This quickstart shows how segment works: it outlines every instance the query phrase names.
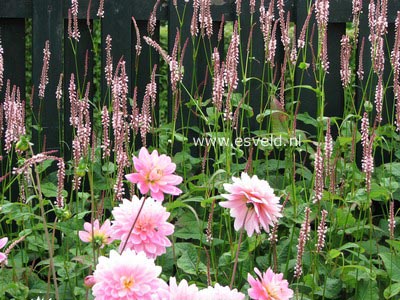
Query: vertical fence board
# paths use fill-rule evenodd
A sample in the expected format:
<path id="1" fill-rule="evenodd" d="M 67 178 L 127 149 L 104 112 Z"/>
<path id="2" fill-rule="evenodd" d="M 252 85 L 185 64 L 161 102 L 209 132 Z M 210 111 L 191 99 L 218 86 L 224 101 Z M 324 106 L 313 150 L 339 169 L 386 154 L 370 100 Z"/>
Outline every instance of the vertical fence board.
<path id="1" fill-rule="evenodd" d="M 137 43 L 137 36 L 132 22 L 132 47 L 133 51 L 132 60 L 132 83 L 130 84 L 132 88 L 132 94 L 134 88 L 137 87 L 137 106 L 140 111 L 142 108 L 143 100 L 146 89 L 146 85 L 151 81 L 151 74 L 155 65 L 157 65 L 156 74 L 157 91 L 160 91 L 159 85 L 159 81 L 157 76 L 160 72 L 160 58 L 157 52 L 143 40 L 143 36 L 148 36 L 147 27 L 148 21 L 136 20 L 141 40 L 141 45 L 142 47 L 140 56 L 137 56 L 135 47 Z M 157 95 L 157 100 L 153 110 L 152 120 L 153 124 L 158 125 L 159 123 L 159 108 L 160 106 L 159 101 L 167 101 L 167 99 L 161 99 L 158 92 Z M 160 23 L 157 21 L 156 27 L 152 39 L 159 42 L 160 36 L 159 32 L 160 30 Z M 148 136 L 146 142 L 147 145 L 154 144 L 152 141 L 153 136 Z M 138 134 L 136 138 L 136 144 L 141 145 L 141 140 Z M 150 15 L 151 8 L 149 12 Z"/>
<path id="2" fill-rule="evenodd" d="M 259 12 L 257 8 L 252 20 L 251 17 L 249 3 L 243 2 L 242 5 L 242 12 L 240 16 L 240 22 L 241 32 L 240 36 L 241 58 L 238 69 L 240 81 L 239 88 L 243 98 L 244 96 L 243 85 L 242 81 L 247 69 L 246 78 L 262 78 L 263 69 L 263 65 L 265 61 L 265 57 L 264 40 L 260 29 L 259 16 Z M 251 80 L 247 82 L 247 90 L 251 90 L 251 95 L 247 95 L 245 104 L 249 104 L 252 108 L 254 112 L 254 116 L 251 118 L 244 118 L 244 126 L 250 129 L 258 129 L 259 125 L 256 120 L 256 116 L 264 109 L 260 107 L 261 103 L 266 104 L 266 100 L 261 100 L 261 91 L 263 83 L 255 80 Z M 266 4 L 267 10 L 269 5 L 269 0 Z M 266 93 L 264 93 L 264 99 L 268 98 L 267 97 Z M 251 39 L 250 44 L 249 43 L 250 37 Z M 256 59 L 252 59 L 253 56 Z"/>
<path id="3" fill-rule="evenodd" d="M 312 56 L 316 53 L 317 49 L 318 33 L 315 18 L 312 16 L 308 25 L 308 34 L 306 34 L 306 41 L 310 41 L 312 31 L 315 25 L 314 34 L 311 42 L 312 48 L 308 42 L 303 49 L 299 53 L 298 63 L 305 62 L 309 67 L 305 70 L 297 70 L 295 78 L 295 87 L 301 84 L 315 87 L 316 85 L 313 73 L 313 61 Z M 315 92 L 305 89 L 295 89 L 295 98 L 300 101 L 300 105 L 299 112 L 302 113 L 307 112 L 312 116 L 316 116 L 317 110 L 317 102 Z M 300 0 L 297 2 L 296 13 L 296 22 L 298 30 L 296 32 L 298 38 L 302 28 L 308 15 L 307 5 L 308 1 L 306 0 Z M 297 125 L 302 129 L 315 134 L 315 128 L 310 126 L 304 125 L 302 123 Z M 302 56 L 305 50 L 307 54 L 305 58 Z"/>
<path id="4" fill-rule="evenodd" d="M 40 109 L 40 102 L 38 96 L 38 91 L 43 63 L 43 50 L 46 40 L 49 40 L 51 56 L 48 75 L 49 79 L 49 83 L 46 88 L 45 95 L 41 106 L 41 124 L 43 128 L 43 132 L 39 135 L 36 134 L 33 141 L 36 145 L 36 151 L 41 150 L 42 137 L 46 137 L 46 150 L 59 149 L 58 131 L 57 108 L 55 98 L 55 94 L 59 76 L 62 71 L 62 52 L 63 26 L 62 8 L 63 0 L 35 0 L 33 3 L 33 80 L 35 88 L 34 107 L 37 114 Z"/>
<path id="5" fill-rule="evenodd" d="M 128 0 L 123 0 L 119 1 L 105 1 L 104 11 L 105 9 L 105 16 L 102 20 L 102 69 L 103 71 L 106 63 L 105 49 L 106 43 L 105 43 L 107 35 L 110 35 L 112 39 L 112 50 L 113 64 L 114 72 L 119 61 L 122 57 L 125 61 L 126 72 L 129 82 L 131 82 L 132 66 L 131 24 L 132 10 L 131 12 L 132 1 Z M 107 91 L 107 87 L 105 79 L 103 74 L 102 79 L 102 99 Z M 129 85 L 129 94 L 131 91 L 131 85 Z"/>
<path id="6" fill-rule="evenodd" d="M 70 103 L 68 91 L 71 75 L 73 73 L 75 77 L 75 83 L 81 98 L 85 95 L 87 84 L 90 81 L 90 88 L 89 99 L 91 99 L 94 94 L 93 73 L 93 56 L 94 56 L 90 31 L 94 29 L 91 22 L 91 29 L 87 25 L 86 20 L 79 20 L 78 23 L 80 35 L 80 39 L 78 43 L 73 39 L 70 39 L 66 30 L 64 36 L 64 102 L 63 108 L 64 114 L 64 140 L 67 145 L 71 145 L 73 137 L 72 129 L 69 118 L 70 112 Z M 66 151 L 65 154 L 69 159 L 70 156 L 70 151 Z M 87 65 L 86 64 L 86 53 L 88 54 Z M 65 29 L 68 21 L 65 20 Z M 73 52 L 73 46 L 76 53 Z M 69 148 L 63 148 L 66 150 Z"/>
<path id="7" fill-rule="evenodd" d="M 193 95 L 197 87 L 199 81 L 197 77 L 197 71 L 196 67 L 193 63 L 193 46 L 189 23 L 188 26 L 183 26 L 180 32 L 180 47 L 182 47 L 187 39 L 189 39 L 183 61 L 183 66 L 185 71 L 182 82 Z M 168 53 L 172 53 L 177 32 L 180 27 L 177 11 L 182 15 L 184 10 L 185 10 L 185 21 L 190 22 L 193 12 L 192 5 L 187 5 L 186 10 L 184 8 L 185 3 L 179 0 L 177 4 L 177 9 L 173 5 L 169 5 L 168 34 Z M 184 90 L 181 94 L 182 112 L 177 112 L 178 116 L 176 128 L 177 132 L 181 134 L 185 134 L 185 128 L 189 123 L 192 127 L 197 123 L 191 110 L 185 105 L 190 99 L 188 94 Z M 172 120 L 175 113 L 175 99 L 173 98 L 172 91 L 169 89 L 169 107 L 168 111 L 169 115 L 169 120 Z M 175 150 L 179 150 L 175 141 Z M 171 84 L 170 80 L 168 84 Z M 178 117 L 182 115 L 182 118 Z"/>
<path id="8" fill-rule="evenodd" d="M 342 37 L 346 31 L 346 23 L 328 23 L 328 59 L 330 63 L 329 66 L 329 72 L 326 76 L 324 90 L 325 88 L 325 116 L 337 116 L 342 117 L 344 110 L 344 91 L 341 84 L 340 69 L 340 58 L 341 48 L 340 41 Z"/>
<path id="9" fill-rule="evenodd" d="M 7 80 L 10 80 L 11 89 L 14 84 L 20 88 L 21 95 L 21 99 L 25 99 L 25 19 L 0 19 L 0 37 L 2 46 L 4 51 L 3 55 L 4 63 L 3 86 L 0 92 L 0 103 L 2 103 L 5 95 Z M 3 153 L 3 146 L 0 149 L 0 157 Z M 0 146 L 4 145 L 3 141 L 0 141 Z"/>
<path id="10" fill-rule="evenodd" d="M 0 37 L 4 51 L 3 58 L 4 56 L 4 79 L 3 77 L 4 84 L 1 95 L 4 95 L 7 80 L 10 80 L 11 88 L 13 84 L 20 88 L 22 99 L 25 99 L 25 19 L 0 19 Z"/>

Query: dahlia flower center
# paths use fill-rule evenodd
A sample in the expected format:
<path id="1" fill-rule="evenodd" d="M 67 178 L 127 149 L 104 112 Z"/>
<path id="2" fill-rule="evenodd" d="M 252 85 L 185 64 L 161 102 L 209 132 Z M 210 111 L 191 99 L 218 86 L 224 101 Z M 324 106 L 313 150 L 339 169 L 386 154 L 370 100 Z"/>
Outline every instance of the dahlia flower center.
<path id="1" fill-rule="evenodd" d="M 121 276 L 122 286 L 125 288 L 123 289 L 132 290 L 130 289 L 134 286 L 135 282 L 134 278 L 131 276 L 128 277 L 124 276 L 122 278 Z"/>
<path id="2" fill-rule="evenodd" d="M 103 234 L 105 233 L 101 233 L 99 232 L 94 234 L 94 238 L 95 244 L 96 244 L 100 246 L 104 244 L 107 244 L 107 237 Z"/>
<path id="3" fill-rule="evenodd" d="M 158 168 L 156 168 L 152 170 L 151 171 L 148 175 L 147 180 L 149 183 L 153 183 L 159 181 L 163 176 L 163 170 Z"/>
<path id="4" fill-rule="evenodd" d="M 264 284 L 263 286 L 269 297 L 268 299 L 273 300 L 279 300 L 279 287 L 268 284 Z"/>
<path id="5" fill-rule="evenodd" d="M 140 231 L 147 232 L 145 231 L 150 231 L 154 228 L 156 227 L 153 223 L 147 220 L 148 221 L 143 221 L 138 223 L 137 225 L 137 229 Z"/>

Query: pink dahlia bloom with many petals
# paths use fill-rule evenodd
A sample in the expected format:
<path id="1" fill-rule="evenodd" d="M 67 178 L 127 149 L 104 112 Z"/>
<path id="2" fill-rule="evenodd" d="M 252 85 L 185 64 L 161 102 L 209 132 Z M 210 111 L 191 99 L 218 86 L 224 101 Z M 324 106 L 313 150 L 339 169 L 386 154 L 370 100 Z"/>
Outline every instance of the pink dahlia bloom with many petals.
<path id="1" fill-rule="evenodd" d="M 241 178 L 233 177 L 233 184 L 224 184 L 224 189 L 230 193 L 221 195 L 229 201 L 220 202 L 220 206 L 231 209 L 230 211 L 230 215 L 235 218 L 234 227 L 237 231 L 244 227 L 249 237 L 255 232 L 260 233 L 260 225 L 269 233 L 269 226 L 273 226 L 278 220 L 282 216 L 280 212 L 282 207 L 279 203 L 279 197 L 275 196 L 273 189 L 270 186 L 267 181 L 261 180 L 255 175 L 251 177 L 246 173 L 242 173 Z"/>
<path id="2" fill-rule="evenodd" d="M 245 299 L 245 295 L 243 293 L 239 292 L 235 289 L 231 290 L 229 287 L 225 286 L 226 287 L 220 286 L 217 282 L 214 287 L 209 286 L 208 288 L 199 291 L 198 295 L 198 299 L 201 300 L 243 300 Z"/>
<path id="3" fill-rule="evenodd" d="M 147 258 L 144 253 L 136 253 L 128 249 L 120 255 L 116 250 L 111 250 L 109 258 L 101 256 L 93 274 L 95 283 L 92 289 L 92 293 L 96 300 L 131 300 L 135 299 L 146 300 L 151 300 L 161 284 L 162 280 L 158 278 L 161 272 L 161 267 L 155 265 L 154 260 Z"/>
<path id="4" fill-rule="evenodd" d="M 184 279 L 180 281 L 179 285 L 177 285 L 176 279 L 175 277 L 171 277 L 169 281 L 169 288 L 170 296 L 169 300 L 199 300 L 198 295 L 198 290 L 197 286 L 193 284 L 189 285 L 187 281 Z"/>
<path id="5" fill-rule="evenodd" d="M 161 204 L 162 203 L 150 198 L 143 198 L 139 200 L 135 195 L 132 200 L 123 199 L 122 204 L 114 208 L 112 212 L 114 218 L 111 229 L 112 237 L 121 241 L 120 250 L 124 247 L 125 241 L 128 239 L 126 247 L 137 252 L 144 251 L 149 258 L 154 258 L 165 253 L 167 247 L 171 246 L 171 241 L 166 237 L 174 233 L 174 226 L 167 221 L 170 215 Z M 135 227 L 129 237 L 129 232 L 136 218 Z M 139 216 L 138 214 L 144 200 L 145 202 Z"/>
<path id="6" fill-rule="evenodd" d="M 175 163 L 171 162 L 171 158 L 164 154 L 159 155 L 156 149 L 150 155 L 146 148 L 142 147 L 139 153 L 138 157 L 134 157 L 133 160 L 135 171 L 136 172 L 126 175 L 127 180 L 137 185 L 141 193 L 144 194 L 150 192 L 152 198 L 160 201 L 164 201 L 164 194 L 177 195 L 181 194 L 183 192 L 175 186 L 182 182 L 182 177 L 173 174 L 176 169 Z"/>
<path id="7" fill-rule="evenodd" d="M 5 263 L 7 263 L 7 255 L 4 253 L 0 252 L 0 264 Z M 0 249 L 2 249 L 7 243 L 8 242 L 8 238 L 6 237 L 0 239 Z"/>
<path id="8" fill-rule="evenodd" d="M 293 292 L 288 286 L 288 281 L 283 278 L 283 273 L 275 274 L 270 267 L 266 272 L 262 274 L 256 267 L 254 272 L 258 275 L 259 279 L 255 279 L 248 273 L 248 281 L 251 287 L 248 291 L 249 297 L 256 300 L 287 300 L 293 297 Z"/>
<path id="9" fill-rule="evenodd" d="M 106 220 L 100 228 L 99 220 L 96 219 L 92 224 L 88 222 L 84 222 L 84 227 L 85 231 L 80 231 L 78 232 L 80 239 L 84 242 L 92 242 L 93 239 L 98 246 L 102 248 L 104 247 L 104 245 L 110 244 L 113 240 L 111 237 L 111 223 L 109 219 Z"/>

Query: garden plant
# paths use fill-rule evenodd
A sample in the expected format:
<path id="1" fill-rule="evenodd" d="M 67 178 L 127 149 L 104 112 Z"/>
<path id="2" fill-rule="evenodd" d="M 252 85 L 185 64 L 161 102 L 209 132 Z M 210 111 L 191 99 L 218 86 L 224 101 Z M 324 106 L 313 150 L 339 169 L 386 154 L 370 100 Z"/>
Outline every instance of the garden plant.
<path id="1" fill-rule="evenodd" d="M 49 78 L 48 73 L 52 66 L 53 46 L 49 40 L 43 46 L 43 63 L 39 84 L 24 92 L 5 76 L 5 53 L 13 49 L 0 47 L 0 299 L 194 300 L 379 299 L 400 299 L 400 239 L 396 226 L 400 195 L 400 11 L 393 25 L 388 20 L 389 0 L 352 0 L 352 19 L 340 41 L 340 61 L 331 59 L 329 49 L 330 9 L 342 1 L 333 0 L 297 1 L 308 14 L 301 24 L 293 22 L 287 0 L 229 0 L 234 11 L 234 20 L 213 19 L 222 1 L 200 0 L 157 0 L 152 11 L 148 11 L 147 33 L 139 31 L 138 21 L 132 16 L 134 62 L 114 55 L 112 34 L 100 39 L 101 24 L 108 14 L 104 0 L 93 0 L 98 19 L 83 26 L 89 26 L 93 64 L 68 66 L 75 71 L 60 73 L 58 78 Z M 66 0 L 69 9 L 64 44 L 76 57 L 82 50 L 79 14 L 83 14 L 79 0 Z M 58 81 L 57 92 L 49 98 L 57 103 L 58 113 L 51 122 L 59 125 L 57 149 L 47 149 L 43 112 L 47 104 L 49 81 Z M 327 79 L 333 66 L 340 67 L 339 93 L 344 96 L 335 105 L 342 108 L 340 115 L 332 115 Z M 176 29 L 156 19 L 160 9 L 166 4 L 179 21 Z M 139 83 L 143 73 L 148 74 L 145 85 Z M 138 64 L 144 60 L 148 67 L 145 71 Z M 367 20 L 368 28 L 361 27 L 361 20 Z"/>

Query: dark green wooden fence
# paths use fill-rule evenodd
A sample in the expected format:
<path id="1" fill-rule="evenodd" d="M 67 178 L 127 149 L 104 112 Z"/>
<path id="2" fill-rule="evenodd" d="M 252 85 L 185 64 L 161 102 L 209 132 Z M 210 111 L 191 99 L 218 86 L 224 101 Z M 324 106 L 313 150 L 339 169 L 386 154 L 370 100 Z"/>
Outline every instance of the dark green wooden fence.
<path id="1" fill-rule="evenodd" d="M 46 40 L 50 40 L 51 59 L 49 73 L 49 82 L 43 104 L 42 120 L 47 141 L 47 149 L 55 149 L 59 148 L 57 113 L 55 93 L 60 73 L 64 73 L 64 82 L 65 108 L 68 113 L 67 91 L 70 74 L 76 73 L 75 59 L 70 46 L 67 31 L 68 9 L 72 3 L 68 0 L 0 0 L 0 22 L 1 38 L 4 50 L 5 72 L 5 80 L 10 79 L 12 85 L 19 86 L 23 96 L 26 89 L 26 21 L 32 19 L 32 77 L 35 88 L 34 105 L 39 103 L 37 93 L 42 66 L 43 50 Z M 132 15 L 136 18 L 141 34 L 147 34 L 147 22 L 156 0 L 105 0 L 105 17 L 101 22 L 101 50 L 105 47 L 105 38 L 109 33 L 113 39 L 113 56 L 115 66 L 122 55 L 126 61 L 127 73 L 130 81 L 134 78 L 135 50 L 136 37 L 132 22 Z M 326 81 L 327 107 L 326 111 L 328 115 L 341 115 L 343 108 L 343 92 L 340 79 L 340 40 L 346 29 L 346 23 L 352 21 L 352 0 L 330 0 L 330 9 L 328 37 L 330 68 Z M 98 9 L 99 0 L 79 0 L 79 24 L 81 35 L 77 56 L 77 62 L 80 77 L 83 76 L 86 52 L 92 54 L 92 44 L 88 22 L 92 25 Z M 169 23 L 169 48 L 172 48 L 178 22 L 172 1 L 162 1 L 157 13 L 158 22 L 155 38 L 159 37 L 158 32 L 161 19 Z M 215 28 L 219 28 L 222 14 L 227 22 L 236 19 L 234 0 L 212 0 L 212 14 Z M 301 29 L 307 15 L 306 4 L 308 0 L 285 0 L 285 9 L 291 12 L 292 21 Z M 144 46 L 140 62 L 137 86 L 144 86 L 148 82 L 150 71 L 149 64 L 150 54 L 154 63 L 160 58 Z M 397 12 L 400 8 L 400 0 L 389 0 L 388 18 L 389 24 L 388 44 L 392 48 L 394 36 L 394 22 Z M 250 32 L 250 22 L 248 22 L 248 0 L 244 0 L 242 4 L 241 26 L 243 37 L 242 44 L 246 44 L 246 32 Z M 316 109 L 313 94 L 304 90 L 302 108 L 314 115 Z M 199 53 L 197 66 L 192 65 L 191 59 L 185 60 L 185 71 L 195 68 L 199 78 L 204 77 L 204 60 Z M 368 36 L 368 1 L 364 0 L 360 27 L 362 36 Z M 259 45 L 253 43 L 254 55 L 263 57 L 263 44 L 260 30 L 256 26 L 253 35 L 255 43 L 259 41 Z M 366 74 L 371 66 L 368 41 L 365 46 L 364 59 Z M 93 56 L 90 55 L 89 64 L 88 81 L 93 81 Z M 190 18 L 187 18 L 188 25 L 183 28 L 182 35 L 184 41 L 189 34 L 189 26 Z M 254 65 L 251 76 L 260 76 L 262 64 L 259 69 Z M 178 9 L 182 12 L 184 1 L 178 0 Z M 305 82 L 313 85 L 312 77 L 305 77 Z M 257 88 L 251 98 L 259 99 Z M 190 47 L 186 51 L 186 57 L 191 58 Z M 102 54 L 102 61 L 104 70 L 105 53 Z M 258 23 L 258 8 L 254 20 Z M 64 124 L 67 133 L 70 124 Z M 265 0 L 265 6 L 269 5 L 269 0 Z M 4 96 L 4 87 L 1 96 L 2 100 Z M 282 52 L 282 48 L 277 50 L 278 54 Z M 312 20 L 310 27 L 314 26 Z M 282 46 L 278 43 L 278 48 Z M 278 55 L 278 59 L 283 57 Z"/>

